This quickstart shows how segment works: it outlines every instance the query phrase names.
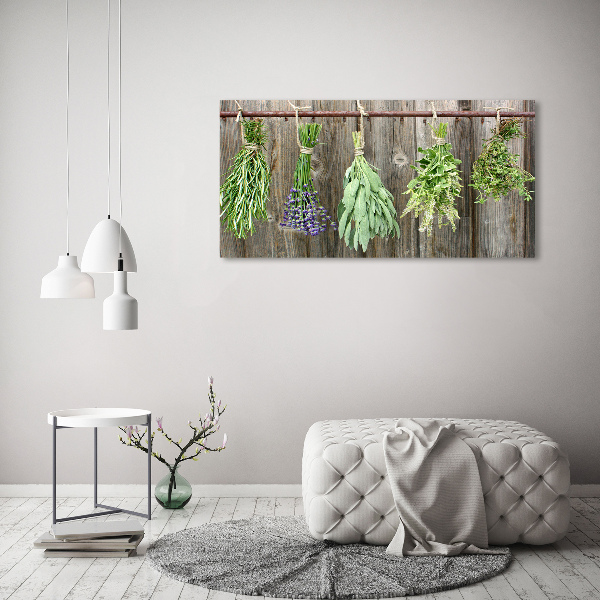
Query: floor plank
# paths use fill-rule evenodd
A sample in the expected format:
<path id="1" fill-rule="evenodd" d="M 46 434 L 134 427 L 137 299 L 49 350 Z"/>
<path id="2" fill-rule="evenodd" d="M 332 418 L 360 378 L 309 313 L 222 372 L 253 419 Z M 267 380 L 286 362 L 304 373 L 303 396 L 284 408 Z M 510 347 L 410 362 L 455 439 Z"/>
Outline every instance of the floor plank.
<path id="1" fill-rule="evenodd" d="M 254 516 L 273 516 L 275 513 L 275 506 L 276 498 L 258 498 L 257 501 Z"/>
<path id="2" fill-rule="evenodd" d="M 497 576 L 482 582 L 485 589 L 493 600 L 522 600 L 515 591 L 503 573 Z"/>
<path id="3" fill-rule="evenodd" d="M 484 583 L 479 583 L 471 585 L 460 588 L 461 594 L 464 600 L 491 600 L 492 597 L 490 595 L 483 584 Z"/>
<path id="4" fill-rule="evenodd" d="M 275 506 L 275 516 L 293 516 L 295 511 L 295 498 L 277 498 Z"/>
<path id="5" fill-rule="evenodd" d="M 245 519 L 249 518 L 253 516 L 256 508 L 257 498 L 239 498 L 234 512 L 233 519 Z"/>
<path id="6" fill-rule="evenodd" d="M 535 551 L 529 546 L 518 544 L 511 547 L 511 551 L 516 561 L 518 561 L 548 598 L 551 600 L 577 600 L 577 598 L 560 579 L 555 572 L 544 563 Z"/>

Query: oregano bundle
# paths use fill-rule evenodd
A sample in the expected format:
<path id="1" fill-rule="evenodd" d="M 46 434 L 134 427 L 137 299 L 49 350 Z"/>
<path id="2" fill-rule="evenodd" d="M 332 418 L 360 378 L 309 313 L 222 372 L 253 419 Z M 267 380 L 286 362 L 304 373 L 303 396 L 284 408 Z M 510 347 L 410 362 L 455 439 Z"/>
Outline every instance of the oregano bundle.
<path id="1" fill-rule="evenodd" d="M 252 235 L 255 230 L 254 221 L 267 220 L 268 216 L 266 206 L 269 197 L 271 174 L 270 169 L 263 152 L 267 137 L 263 129 L 263 121 L 258 119 L 241 121 L 243 143 L 226 175 L 226 179 L 220 189 L 220 198 L 221 216 L 225 221 L 227 229 L 240 239 L 245 239 L 248 234 Z"/>
<path id="2" fill-rule="evenodd" d="M 524 138 L 526 134 L 522 131 L 520 120 L 516 118 L 502 120 L 496 132 L 489 139 L 485 140 L 482 152 L 474 164 L 472 174 L 471 186 L 477 189 L 479 193 L 477 203 L 485 203 L 490 195 L 497 201 L 514 189 L 529 202 L 531 194 L 524 184 L 535 179 L 532 175 L 519 166 L 519 155 L 510 152 L 507 144 L 511 139 Z"/>
<path id="3" fill-rule="evenodd" d="M 393 203 L 393 196 L 383 185 L 376 168 L 367 162 L 363 154 L 363 136 L 362 131 L 352 132 L 355 151 L 355 157 L 353 163 L 346 171 L 344 181 L 344 194 L 338 208 L 339 236 L 343 238 L 347 246 L 357 250 L 359 243 L 366 252 L 370 240 L 377 236 L 387 237 L 395 233 L 399 237 L 400 232 L 398 223 L 396 219 L 397 213 Z"/>
<path id="4" fill-rule="evenodd" d="M 408 183 L 408 189 L 405 193 L 411 195 L 401 217 L 413 211 L 415 219 L 422 213 L 423 217 L 419 231 L 426 232 L 428 237 L 431 235 L 434 215 L 438 214 L 438 228 L 450 224 L 454 232 L 456 228 L 455 221 L 460 218 L 454 201 L 461 191 L 461 178 L 457 165 L 462 162 L 451 154 L 452 145 L 444 141 L 447 131 L 447 123 L 440 123 L 437 129 L 430 125 L 437 144 L 424 150 L 419 146 L 418 151 L 425 155 L 417 161 L 418 165 L 411 165 L 411 168 L 417 171 L 417 176 Z M 445 216 L 446 223 L 441 222 Z"/>

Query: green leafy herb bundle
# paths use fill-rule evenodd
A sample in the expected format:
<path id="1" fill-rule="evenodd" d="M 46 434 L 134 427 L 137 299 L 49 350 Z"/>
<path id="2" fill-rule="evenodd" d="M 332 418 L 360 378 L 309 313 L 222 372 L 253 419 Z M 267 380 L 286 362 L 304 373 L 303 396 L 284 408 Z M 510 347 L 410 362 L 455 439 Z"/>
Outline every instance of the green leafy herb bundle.
<path id="1" fill-rule="evenodd" d="M 297 137 L 300 148 L 300 153 L 294 173 L 293 185 L 284 206 L 284 212 L 281 227 L 295 230 L 311 236 L 315 236 L 325 231 L 328 223 L 335 229 L 336 225 L 320 202 L 311 174 L 311 164 L 312 150 L 317 144 L 322 125 L 315 123 L 297 125 Z"/>
<path id="2" fill-rule="evenodd" d="M 222 185 L 220 191 L 221 218 L 225 220 L 226 226 L 235 236 L 244 240 L 248 234 L 252 235 L 255 230 L 254 221 L 267 220 L 266 204 L 269 198 L 271 173 L 263 152 L 267 137 L 263 127 L 263 120 L 241 120 L 244 144 L 242 148 L 238 151 Z"/>
<path id="3" fill-rule="evenodd" d="M 424 151 L 420 146 L 417 150 L 425 155 L 417 161 L 418 166 L 410 165 L 417 173 L 416 177 L 408 183 L 408 189 L 405 193 L 411 195 L 401 217 L 413 211 L 416 218 L 422 213 L 423 217 L 419 231 L 427 232 L 428 238 L 432 232 L 434 214 L 438 213 L 438 227 L 450 224 L 453 231 L 457 230 L 455 222 L 459 217 L 454 200 L 461 192 L 461 182 L 460 173 L 457 166 L 462 162 L 451 154 L 452 145 L 444 141 L 447 131 L 447 123 L 440 123 L 437 128 L 431 126 L 436 144 Z M 447 223 L 441 222 L 445 216 Z"/>
<path id="4" fill-rule="evenodd" d="M 513 190 L 517 190 L 518 194 L 528 201 L 531 199 L 531 194 L 524 184 L 535 179 L 532 175 L 518 165 L 519 155 L 510 152 L 507 145 L 510 140 L 525 137 L 519 118 L 502 119 L 498 129 L 489 139 L 485 140 L 483 149 L 481 154 L 475 162 L 473 168 L 471 186 L 477 189 L 479 193 L 477 203 L 485 203 L 490 195 L 496 202 Z"/>
<path id="5" fill-rule="evenodd" d="M 393 203 L 393 196 L 383 185 L 376 168 L 367 162 L 362 152 L 363 144 L 363 130 L 352 133 L 355 150 L 355 158 L 352 164 L 346 171 L 344 181 L 344 194 L 338 208 L 339 237 L 344 240 L 347 246 L 358 250 L 359 243 L 365 252 L 370 240 L 378 235 L 384 237 L 395 234 L 399 236 L 400 232 L 397 220 L 397 213 Z"/>

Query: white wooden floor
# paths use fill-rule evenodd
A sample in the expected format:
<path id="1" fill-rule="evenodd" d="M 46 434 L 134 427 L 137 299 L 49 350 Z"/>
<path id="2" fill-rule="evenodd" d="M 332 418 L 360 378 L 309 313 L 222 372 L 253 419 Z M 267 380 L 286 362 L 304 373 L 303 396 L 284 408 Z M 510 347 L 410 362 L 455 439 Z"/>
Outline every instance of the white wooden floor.
<path id="1" fill-rule="evenodd" d="M 152 520 L 145 523 L 146 535 L 138 550 L 138 556 L 126 559 L 89 558 L 43 558 L 43 551 L 32 548 L 33 540 L 51 526 L 51 498 L 0 498 L 0 599 L 23 600 L 120 600 L 146 599 L 177 600 L 237 600 L 233 594 L 211 591 L 170 579 L 152 569 L 145 561 L 145 550 L 151 541 L 162 535 L 202 524 L 260 515 L 302 515 L 302 503 L 300 498 L 209 498 L 193 499 L 183 510 L 169 511 L 155 505 Z M 549 546 L 512 546 L 514 561 L 505 573 L 483 583 L 447 592 L 419 597 L 425 599 L 490 600 L 600 599 L 600 498 L 572 499 L 573 510 L 570 529 L 566 539 Z M 91 512 L 91 500 L 80 498 L 59 499 L 59 516 Z M 104 498 L 102 503 L 134 510 L 145 510 L 145 499 Z M 122 519 L 124 515 L 112 515 L 107 519 Z"/>

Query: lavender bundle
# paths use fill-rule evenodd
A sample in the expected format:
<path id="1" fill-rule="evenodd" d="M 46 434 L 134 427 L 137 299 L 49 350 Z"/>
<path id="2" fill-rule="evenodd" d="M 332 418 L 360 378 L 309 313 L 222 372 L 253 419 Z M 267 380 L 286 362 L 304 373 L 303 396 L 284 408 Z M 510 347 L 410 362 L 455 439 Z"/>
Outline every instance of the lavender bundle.
<path id="1" fill-rule="evenodd" d="M 284 206 L 283 219 L 279 226 L 302 232 L 306 235 L 315 236 L 325 231 L 329 223 L 335 231 L 337 226 L 320 202 L 311 174 L 311 158 L 313 149 L 317 144 L 322 125 L 314 123 L 297 125 L 297 137 L 300 148 L 300 155 L 294 173 L 294 182 Z"/>

